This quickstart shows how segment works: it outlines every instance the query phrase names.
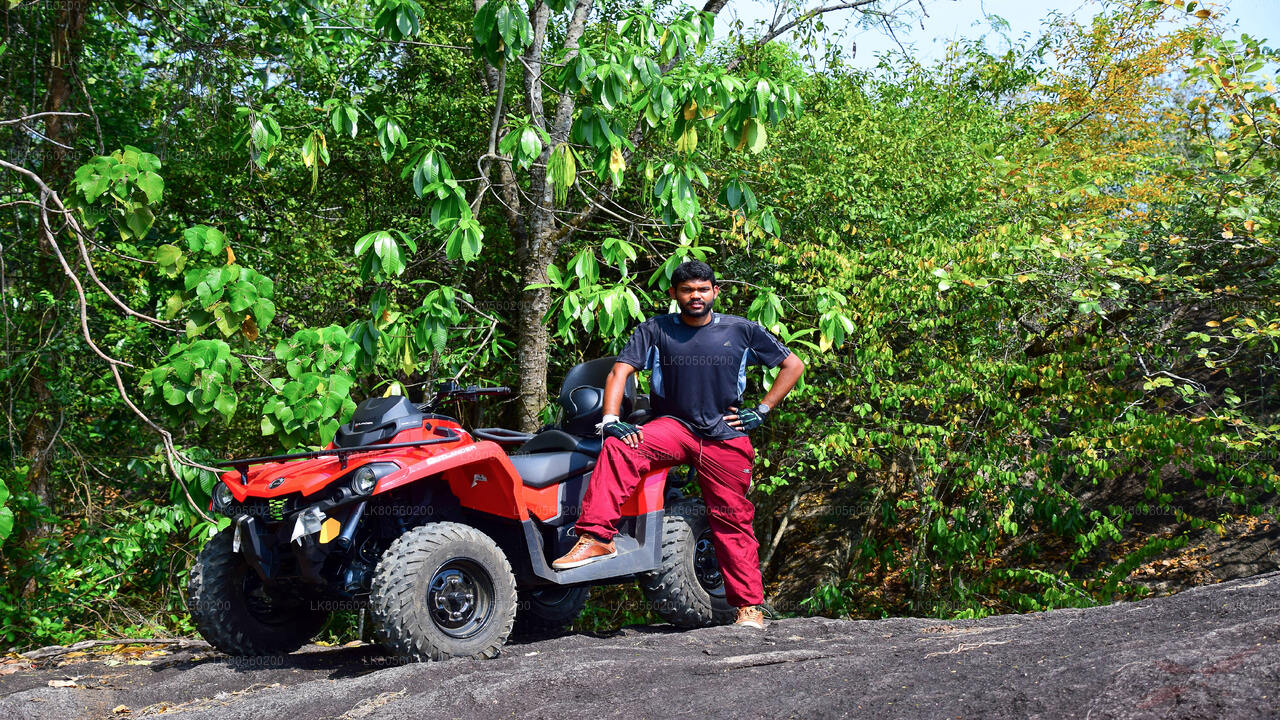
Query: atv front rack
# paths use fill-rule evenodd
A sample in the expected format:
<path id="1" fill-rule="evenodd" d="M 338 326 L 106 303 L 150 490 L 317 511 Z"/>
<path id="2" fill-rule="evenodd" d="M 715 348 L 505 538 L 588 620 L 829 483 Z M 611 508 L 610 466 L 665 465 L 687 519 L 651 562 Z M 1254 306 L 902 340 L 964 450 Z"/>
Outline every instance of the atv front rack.
<path id="1" fill-rule="evenodd" d="M 423 446 L 451 442 L 460 438 L 459 433 L 449 428 L 439 428 L 428 425 L 427 430 L 444 437 L 399 443 L 363 445 L 345 448 L 332 448 L 315 451 L 221 461 L 212 464 L 216 467 L 231 467 L 238 471 L 242 485 L 248 485 L 248 470 L 252 465 L 301 459 L 306 459 L 327 456 L 338 456 L 341 469 L 346 469 L 349 455 L 401 448 Z"/>

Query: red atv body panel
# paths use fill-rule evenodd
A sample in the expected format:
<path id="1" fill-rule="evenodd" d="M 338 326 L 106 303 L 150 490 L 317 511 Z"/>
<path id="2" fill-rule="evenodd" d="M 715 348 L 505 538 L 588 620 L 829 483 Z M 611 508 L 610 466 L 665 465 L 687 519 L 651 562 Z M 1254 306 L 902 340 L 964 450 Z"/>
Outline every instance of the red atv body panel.
<path id="1" fill-rule="evenodd" d="M 400 443 L 429 440 L 437 436 L 433 429 L 449 429 L 459 434 L 455 441 L 417 447 L 390 448 L 385 451 L 370 451 L 349 457 L 345 469 L 337 456 L 268 463 L 252 466 L 247 472 L 248 484 L 242 484 L 239 470 L 228 471 L 221 476 L 238 502 L 250 497 L 271 498 L 298 492 L 305 497 L 324 491 L 337 479 L 366 464 L 393 462 L 400 468 L 380 479 L 373 493 L 373 497 L 434 476 L 442 476 L 462 507 L 507 519 L 523 521 L 533 517 L 546 521 L 561 513 L 564 483 L 558 483 L 542 488 L 526 487 L 500 445 L 489 441 L 476 441 L 456 422 L 435 418 L 416 428 L 399 433 L 387 443 Z M 660 470 L 646 477 L 637 493 L 620 507 L 623 517 L 639 516 L 663 509 L 667 470 Z M 325 449 L 335 449 L 332 443 Z"/>

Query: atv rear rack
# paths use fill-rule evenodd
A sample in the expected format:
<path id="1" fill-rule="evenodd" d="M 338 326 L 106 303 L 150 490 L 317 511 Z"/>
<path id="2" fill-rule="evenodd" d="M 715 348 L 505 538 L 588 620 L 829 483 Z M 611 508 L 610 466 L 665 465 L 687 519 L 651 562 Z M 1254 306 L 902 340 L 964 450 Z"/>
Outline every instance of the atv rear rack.
<path id="1" fill-rule="evenodd" d="M 349 455 L 368 452 L 375 452 L 391 449 L 422 446 L 451 442 L 460 438 L 459 433 L 449 428 L 437 428 L 427 425 L 428 431 L 445 436 L 431 439 L 398 443 L 365 445 L 346 448 L 331 448 L 322 450 L 221 461 L 212 464 L 216 467 L 231 467 L 238 471 L 242 485 L 248 485 L 248 471 L 251 465 L 336 455 L 339 459 L 340 469 L 346 469 Z"/>

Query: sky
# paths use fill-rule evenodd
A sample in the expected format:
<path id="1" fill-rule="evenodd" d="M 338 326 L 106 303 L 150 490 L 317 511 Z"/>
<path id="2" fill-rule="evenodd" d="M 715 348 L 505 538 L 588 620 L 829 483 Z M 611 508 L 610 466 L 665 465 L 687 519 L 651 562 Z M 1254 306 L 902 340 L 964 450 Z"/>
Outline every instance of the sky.
<path id="1" fill-rule="evenodd" d="M 903 0 L 916 14 L 909 27 L 896 31 L 897 39 L 913 53 L 918 61 L 925 64 L 942 57 L 948 43 L 962 38 L 973 39 L 987 35 L 988 45 L 994 50 L 1006 45 L 983 16 L 996 15 L 1007 21 L 1010 27 L 1002 32 L 1015 40 L 1025 35 L 1037 38 L 1044 30 L 1042 23 L 1053 12 L 1085 21 L 1097 11 L 1098 4 L 1089 0 Z M 1272 47 L 1280 43 L 1280 0 L 1215 0 L 1211 6 L 1225 10 L 1224 22 L 1256 37 L 1265 38 Z M 880 27 L 849 27 L 849 39 L 856 44 L 856 53 L 850 65 L 861 68 L 877 65 L 876 55 L 897 48 L 897 43 Z M 771 0 L 740 0 L 729 5 L 730 13 L 735 12 L 746 22 L 769 16 L 774 4 Z M 850 12 L 844 12 L 838 26 L 848 22 Z M 805 6 L 827 3 L 810 0 Z M 922 3 L 926 16 L 918 15 Z"/>

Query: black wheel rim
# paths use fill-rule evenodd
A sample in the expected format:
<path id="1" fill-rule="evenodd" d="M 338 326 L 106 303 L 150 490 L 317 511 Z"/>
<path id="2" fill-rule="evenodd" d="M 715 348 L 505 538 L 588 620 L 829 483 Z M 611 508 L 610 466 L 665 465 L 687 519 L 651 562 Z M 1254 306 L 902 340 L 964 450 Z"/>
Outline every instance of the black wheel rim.
<path id="1" fill-rule="evenodd" d="M 494 585 L 490 575 L 479 563 L 463 558 L 453 558 L 441 565 L 433 575 L 427 591 L 427 606 L 433 621 L 440 630 L 450 637 L 464 639 L 475 635 L 483 629 L 491 616 L 494 603 Z"/>
<path id="2" fill-rule="evenodd" d="M 699 536 L 695 545 L 694 560 L 694 568 L 697 579 L 702 588 L 707 591 L 712 598 L 724 598 L 725 594 L 723 576 L 716 558 L 714 545 L 711 539 L 711 533 L 708 529 Z"/>

